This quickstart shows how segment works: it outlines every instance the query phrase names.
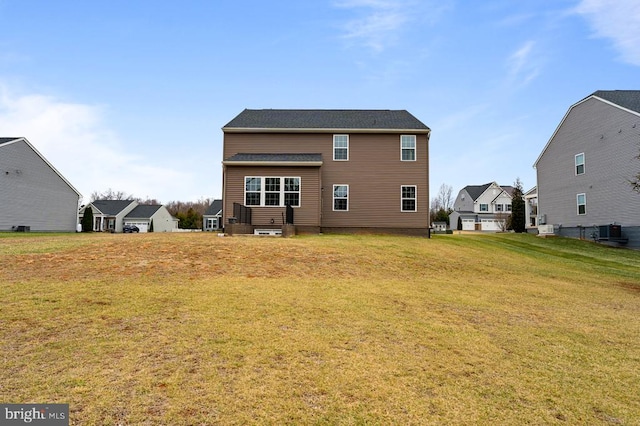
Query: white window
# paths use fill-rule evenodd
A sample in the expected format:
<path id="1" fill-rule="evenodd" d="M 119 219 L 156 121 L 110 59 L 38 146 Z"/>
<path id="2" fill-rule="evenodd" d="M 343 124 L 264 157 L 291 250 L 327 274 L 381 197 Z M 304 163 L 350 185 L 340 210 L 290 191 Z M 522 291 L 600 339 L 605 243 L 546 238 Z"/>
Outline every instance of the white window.
<path id="1" fill-rule="evenodd" d="M 480 205 L 480 212 L 488 212 L 488 204 L 482 203 Z"/>
<path id="2" fill-rule="evenodd" d="M 245 177 L 245 205 L 250 206 L 267 206 L 282 207 L 289 205 L 296 207 L 300 206 L 300 177 Z"/>
<path id="3" fill-rule="evenodd" d="M 401 186 L 401 212 L 413 212 L 417 211 L 417 188 L 414 184 L 414 186 Z"/>
<path id="4" fill-rule="evenodd" d="M 577 214 L 580 215 L 585 215 L 586 213 L 586 194 L 582 193 L 581 194 L 577 194 Z"/>
<path id="5" fill-rule="evenodd" d="M 262 198 L 262 184 L 261 186 L 262 179 L 259 177 L 245 177 L 245 205 L 250 206 L 260 206 Z"/>
<path id="6" fill-rule="evenodd" d="M 495 211 L 498 212 L 502 212 L 503 210 L 503 204 L 495 204 Z"/>
<path id="7" fill-rule="evenodd" d="M 333 185 L 333 211 L 348 211 L 348 201 L 349 189 L 348 185 Z"/>
<path id="8" fill-rule="evenodd" d="M 348 161 L 349 135 L 333 135 L 333 161 Z"/>
<path id="9" fill-rule="evenodd" d="M 401 161 L 416 161 L 416 135 L 401 135 Z"/>
<path id="10" fill-rule="evenodd" d="M 511 212 L 512 210 L 512 204 L 505 204 L 505 211 Z"/>
<path id="11" fill-rule="evenodd" d="M 576 175 L 580 175 L 585 173 L 585 158 L 584 153 L 580 153 L 580 154 L 575 155 L 575 173 Z"/>

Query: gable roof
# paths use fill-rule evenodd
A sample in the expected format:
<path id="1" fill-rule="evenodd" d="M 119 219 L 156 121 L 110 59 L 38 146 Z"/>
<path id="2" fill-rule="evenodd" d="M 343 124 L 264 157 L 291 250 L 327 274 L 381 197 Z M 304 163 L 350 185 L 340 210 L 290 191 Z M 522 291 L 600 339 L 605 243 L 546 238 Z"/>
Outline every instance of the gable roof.
<path id="1" fill-rule="evenodd" d="M 237 153 L 228 158 L 223 161 L 223 164 L 238 165 L 259 165 L 259 164 L 272 166 L 281 165 L 285 166 L 292 165 L 317 166 L 322 165 L 322 155 L 315 153 L 277 153 L 273 154 L 269 153 Z"/>
<path id="2" fill-rule="evenodd" d="M 637 115 L 640 115 L 640 90 L 599 90 L 572 105 L 569 108 L 542 150 L 532 167 L 537 168 L 538 163 L 547 149 L 562 125 L 574 107 L 590 99 L 597 99 Z"/>
<path id="3" fill-rule="evenodd" d="M 478 199 L 493 183 L 494 182 L 490 182 L 490 183 L 482 185 L 469 185 L 463 188 L 470 195 L 474 201 Z"/>
<path id="4" fill-rule="evenodd" d="M 39 151 L 24 137 L 0 137 L 0 147 L 7 146 L 14 143 L 23 142 L 39 157 L 44 161 L 44 162 L 54 173 L 58 175 L 63 182 L 73 191 L 81 198 L 82 194 L 60 173 Z"/>
<path id="5" fill-rule="evenodd" d="M 409 131 L 417 133 L 429 133 L 430 129 L 406 110 L 332 110 L 282 109 L 262 109 L 256 110 L 246 109 L 223 127 L 223 132 L 244 131 L 316 131 L 320 130 L 333 131 L 359 130 L 364 131 Z"/>
<path id="6" fill-rule="evenodd" d="M 124 218 L 151 218 L 163 205 L 138 205 L 131 211 Z"/>
<path id="7" fill-rule="evenodd" d="M 135 201 L 133 200 L 96 200 L 90 203 L 102 213 L 106 215 L 117 215 L 128 206 Z"/>
<path id="8" fill-rule="evenodd" d="M 482 194 L 486 192 L 486 190 L 494 184 L 496 184 L 502 191 L 506 192 L 509 196 L 513 197 L 513 192 L 515 188 L 511 186 L 501 186 L 494 182 L 492 182 L 482 185 L 469 185 L 462 188 L 471 196 L 473 201 L 477 200 Z"/>
<path id="9" fill-rule="evenodd" d="M 220 199 L 215 199 L 206 210 L 203 216 L 213 216 L 218 214 L 222 209 L 222 200 Z"/>

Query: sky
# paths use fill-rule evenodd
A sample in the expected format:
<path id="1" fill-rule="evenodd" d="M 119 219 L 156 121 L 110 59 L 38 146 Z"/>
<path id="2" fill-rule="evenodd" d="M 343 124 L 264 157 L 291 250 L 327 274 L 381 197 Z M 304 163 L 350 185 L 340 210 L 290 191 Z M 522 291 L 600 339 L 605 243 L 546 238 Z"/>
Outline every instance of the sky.
<path id="1" fill-rule="evenodd" d="M 519 178 L 525 191 L 536 185 L 534 163 L 570 106 L 598 90 L 640 90 L 640 2 L 636 0 L 252 0 L 240 1 L 204 0 L 92 0 L 0 0 L 0 137 L 25 136 L 88 201 L 93 192 L 122 191 L 135 197 L 156 199 L 163 203 L 221 197 L 223 126 L 244 109 L 406 109 L 430 128 L 430 190 L 432 199 L 442 184 L 451 186 L 455 195 L 465 186 L 494 182 L 510 186 Z"/>

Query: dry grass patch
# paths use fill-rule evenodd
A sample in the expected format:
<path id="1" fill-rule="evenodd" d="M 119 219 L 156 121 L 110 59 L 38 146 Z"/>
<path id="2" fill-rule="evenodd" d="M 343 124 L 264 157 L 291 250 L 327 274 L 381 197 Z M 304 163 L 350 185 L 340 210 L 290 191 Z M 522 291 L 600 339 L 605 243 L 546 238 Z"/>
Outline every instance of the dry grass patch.
<path id="1" fill-rule="evenodd" d="M 211 234 L 124 234 L 0 237 L 0 326 L 2 365 L 0 372 L 0 399 L 7 402 L 69 402 L 73 424 L 364 424 L 475 424 L 482 423 L 517 424 L 633 424 L 640 416 L 640 382 L 639 313 L 640 254 L 575 241 L 539 239 L 524 235 L 473 236 L 467 235 L 440 236 L 431 240 L 401 237 L 318 236 L 292 238 L 220 238 Z"/>

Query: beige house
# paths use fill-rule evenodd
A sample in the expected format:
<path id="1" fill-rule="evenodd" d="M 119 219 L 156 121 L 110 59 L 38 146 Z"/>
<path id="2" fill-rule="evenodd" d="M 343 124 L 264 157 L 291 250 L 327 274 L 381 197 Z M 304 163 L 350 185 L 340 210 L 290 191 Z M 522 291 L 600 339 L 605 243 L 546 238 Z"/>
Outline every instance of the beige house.
<path id="1" fill-rule="evenodd" d="M 268 110 L 245 110 L 223 127 L 224 136 L 223 159 L 223 220 L 226 225 L 234 222 L 242 226 L 243 232 L 258 232 L 271 229 L 281 229 L 284 223 L 294 224 L 296 232 L 388 232 L 428 236 L 429 222 L 429 181 L 428 152 L 430 129 L 405 110 Z"/>

